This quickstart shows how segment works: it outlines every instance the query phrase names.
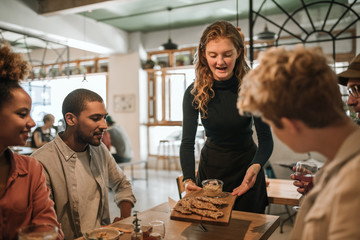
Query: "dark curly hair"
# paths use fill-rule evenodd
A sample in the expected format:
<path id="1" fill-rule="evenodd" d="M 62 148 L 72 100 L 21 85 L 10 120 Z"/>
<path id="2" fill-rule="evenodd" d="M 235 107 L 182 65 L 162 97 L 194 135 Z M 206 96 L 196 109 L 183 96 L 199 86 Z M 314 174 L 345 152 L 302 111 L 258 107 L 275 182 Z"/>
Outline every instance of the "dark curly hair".
<path id="1" fill-rule="evenodd" d="M 0 110 L 4 104 L 8 102 L 12 97 L 11 91 L 16 88 L 22 88 L 19 84 L 19 80 L 24 80 L 30 70 L 30 66 L 28 62 L 22 59 L 22 57 L 20 54 L 12 52 L 8 43 L 4 43 L 0 42 Z"/>

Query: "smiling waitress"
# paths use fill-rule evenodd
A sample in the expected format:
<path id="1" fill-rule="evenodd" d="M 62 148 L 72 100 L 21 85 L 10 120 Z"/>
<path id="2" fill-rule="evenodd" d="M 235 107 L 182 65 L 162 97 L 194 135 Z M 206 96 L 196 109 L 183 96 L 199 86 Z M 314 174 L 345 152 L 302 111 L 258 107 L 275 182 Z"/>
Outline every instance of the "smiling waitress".
<path id="1" fill-rule="evenodd" d="M 180 158 L 186 191 L 200 190 L 201 182 L 206 179 L 221 179 L 224 183 L 223 190 L 238 196 L 233 209 L 250 212 L 263 213 L 268 202 L 264 172 L 262 168 L 271 155 L 273 148 L 273 141 L 270 129 L 260 118 L 239 116 L 236 106 L 238 92 L 241 86 L 241 80 L 250 69 L 245 60 L 243 39 L 237 29 L 230 22 L 220 21 L 212 24 L 206 28 L 201 37 L 195 61 L 196 78 L 194 83 L 189 86 L 185 92 L 183 100 L 183 135 L 180 150 Z M 195 176 L 195 164 L 194 147 L 199 115 L 204 128 L 207 139 L 201 151 L 200 161 L 197 176 Z M 255 125 L 259 146 L 254 143 L 252 127 L 253 123 Z"/>

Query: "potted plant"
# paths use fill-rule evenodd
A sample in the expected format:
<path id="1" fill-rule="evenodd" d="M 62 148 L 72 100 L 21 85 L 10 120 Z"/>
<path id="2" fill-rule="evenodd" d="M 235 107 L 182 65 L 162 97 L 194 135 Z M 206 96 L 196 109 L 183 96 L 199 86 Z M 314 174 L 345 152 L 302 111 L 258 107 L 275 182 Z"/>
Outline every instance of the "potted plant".
<path id="1" fill-rule="evenodd" d="M 155 62 L 153 60 L 149 59 L 145 61 L 144 68 L 147 69 L 151 69 L 155 66 Z"/>
<path id="2" fill-rule="evenodd" d="M 177 56 L 176 57 L 176 66 L 183 66 L 185 61 L 185 56 L 183 55 L 179 55 Z"/>

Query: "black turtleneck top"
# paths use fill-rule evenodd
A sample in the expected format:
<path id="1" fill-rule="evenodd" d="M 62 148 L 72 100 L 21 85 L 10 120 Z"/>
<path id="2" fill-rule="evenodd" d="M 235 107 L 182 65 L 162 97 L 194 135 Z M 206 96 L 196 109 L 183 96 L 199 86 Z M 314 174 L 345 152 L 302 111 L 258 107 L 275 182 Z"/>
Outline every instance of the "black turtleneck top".
<path id="1" fill-rule="evenodd" d="M 238 81 L 234 76 L 230 79 L 225 81 L 220 81 L 214 80 L 213 89 L 215 92 L 215 97 L 210 100 L 208 104 L 208 113 L 207 118 L 200 118 L 204 127 L 207 140 L 217 145 L 227 147 L 233 147 L 240 146 L 249 142 L 252 138 L 252 125 L 254 122 L 258 140 L 258 149 L 251 163 L 251 164 L 258 163 L 263 166 L 271 155 L 273 148 L 273 141 L 271 132 L 269 126 L 263 122 L 260 118 L 254 117 L 248 117 L 240 116 L 236 106 L 238 94 Z M 194 96 L 189 92 L 194 88 L 192 83 L 184 93 L 183 104 L 183 119 L 182 140 L 180 148 L 180 158 L 184 179 L 195 179 L 195 161 L 194 150 L 195 138 L 198 124 L 199 112 L 193 105 Z"/>

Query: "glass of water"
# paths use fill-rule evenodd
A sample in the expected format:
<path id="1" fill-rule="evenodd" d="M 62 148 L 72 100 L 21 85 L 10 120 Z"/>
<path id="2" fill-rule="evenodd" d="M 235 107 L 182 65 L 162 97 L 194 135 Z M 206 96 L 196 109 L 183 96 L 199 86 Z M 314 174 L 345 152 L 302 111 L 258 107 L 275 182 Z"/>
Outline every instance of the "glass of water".
<path id="1" fill-rule="evenodd" d="M 31 224 L 24 227 L 19 230 L 18 239 L 21 240 L 36 240 L 40 239 L 45 240 L 54 240 L 57 238 L 58 234 L 58 228 L 56 225 L 48 224 Z"/>
<path id="2" fill-rule="evenodd" d="M 165 226 L 163 221 L 159 220 L 156 220 L 152 221 L 148 224 L 152 227 L 152 231 L 150 233 L 150 239 L 156 240 L 160 240 L 164 239 L 165 235 Z"/>

